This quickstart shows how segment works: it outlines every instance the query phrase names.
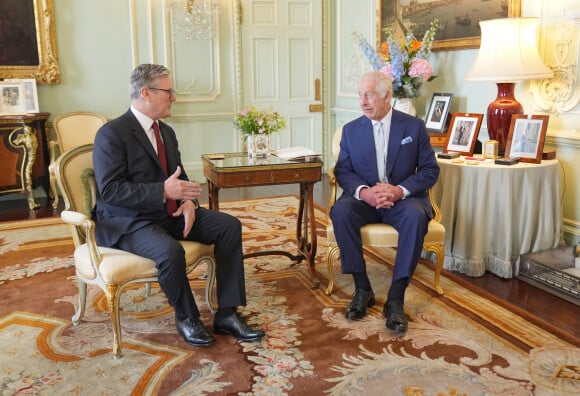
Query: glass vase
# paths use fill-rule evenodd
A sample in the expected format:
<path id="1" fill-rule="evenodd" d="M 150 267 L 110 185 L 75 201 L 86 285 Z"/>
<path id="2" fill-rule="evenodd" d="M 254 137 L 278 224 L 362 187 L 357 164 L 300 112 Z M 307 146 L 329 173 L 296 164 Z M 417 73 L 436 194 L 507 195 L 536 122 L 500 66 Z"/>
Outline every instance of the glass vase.
<path id="1" fill-rule="evenodd" d="M 253 160 L 258 159 L 264 159 L 269 157 L 270 153 L 270 134 L 252 134 L 247 136 L 247 144 L 248 158 Z"/>

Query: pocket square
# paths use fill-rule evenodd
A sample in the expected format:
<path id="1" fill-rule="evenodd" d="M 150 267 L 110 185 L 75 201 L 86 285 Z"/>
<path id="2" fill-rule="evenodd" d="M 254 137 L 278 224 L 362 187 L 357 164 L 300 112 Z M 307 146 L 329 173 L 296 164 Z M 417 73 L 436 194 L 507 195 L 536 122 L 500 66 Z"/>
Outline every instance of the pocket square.
<path id="1" fill-rule="evenodd" d="M 412 137 L 408 136 L 406 137 L 401 141 L 401 145 L 404 145 L 412 142 L 413 141 Z"/>

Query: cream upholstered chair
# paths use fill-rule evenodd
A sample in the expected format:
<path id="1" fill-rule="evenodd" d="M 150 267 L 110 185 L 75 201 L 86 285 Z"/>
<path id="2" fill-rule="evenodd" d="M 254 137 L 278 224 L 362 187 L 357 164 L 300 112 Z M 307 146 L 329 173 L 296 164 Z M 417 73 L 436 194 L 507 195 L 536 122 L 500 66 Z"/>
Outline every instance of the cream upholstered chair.
<path id="1" fill-rule="evenodd" d="M 72 233 L 75 246 L 74 259 L 77 280 L 79 288 L 79 306 L 71 321 L 76 325 L 81 322 L 85 310 L 87 284 L 96 285 L 102 289 L 106 296 L 111 315 L 113 331 L 113 355 L 117 358 L 121 356 L 122 340 L 120 321 L 120 297 L 124 288 L 135 283 L 149 283 L 157 281 L 157 273 L 155 264 L 152 260 L 121 250 L 97 246 L 95 239 L 95 224 L 89 216 L 95 200 L 96 190 L 94 178 L 92 154 L 93 150 L 92 144 L 77 147 L 60 155 L 56 162 L 56 170 L 57 180 L 65 202 L 65 209 L 61 214 L 61 218 L 72 226 Z M 206 300 L 212 311 L 217 308 L 213 301 L 212 292 L 215 279 L 215 262 L 213 254 L 213 245 L 206 245 L 198 242 L 180 241 L 186 253 L 186 262 L 188 273 L 204 261 L 207 265 Z"/>
<path id="2" fill-rule="evenodd" d="M 102 114 L 91 112 L 72 112 L 57 116 L 53 121 L 53 125 L 55 132 L 56 140 L 49 143 L 51 163 L 49 165 L 49 171 L 51 191 L 53 195 L 53 208 L 57 210 L 59 202 L 59 197 L 56 185 L 56 179 L 55 166 L 56 160 L 60 154 L 79 146 L 92 143 L 99 128 L 107 122 L 106 118 Z"/>
<path id="3" fill-rule="evenodd" d="M 444 244 L 445 230 L 444 226 L 440 223 L 442 214 L 433 197 L 431 190 L 429 190 L 429 196 L 434 212 L 434 217 L 429 223 L 428 229 L 423 246 L 424 250 L 435 254 L 436 258 L 434 282 L 434 286 L 438 294 L 443 296 L 443 290 L 440 284 L 440 276 L 444 259 Z M 334 173 L 334 168 L 331 168 L 328 172 L 331 191 L 330 192 L 330 201 L 327 210 L 327 264 L 329 276 L 329 282 L 326 291 L 327 296 L 331 294 L 334 286 L 334 268 L 333 263 L 339 256 L 340 251 L 336 243 L 332 222 L 330 218 L 330 210 L 338 197 L 340 187 L 338 186 Z M 398 232 L 390 225 L 379 223 L 366 225 L 361 227 L 361 231 L 363 246 L 377 247 L 379 248 L 396 247 L 398 240 Z M 333 157 L 336 163 L 340 149 L 340 142 L 342 135 L 342 127 L 338 127 L 335 133 L 332 142 L 332 151 Z"/>

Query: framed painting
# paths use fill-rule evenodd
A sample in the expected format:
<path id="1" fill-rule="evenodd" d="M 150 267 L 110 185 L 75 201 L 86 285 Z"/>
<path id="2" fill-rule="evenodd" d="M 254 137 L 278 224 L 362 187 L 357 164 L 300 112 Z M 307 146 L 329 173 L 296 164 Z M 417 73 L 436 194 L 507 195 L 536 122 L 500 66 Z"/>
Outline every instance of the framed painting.
<path id="1" fill-rule="evenodd" d="M 483 118 L 483 114 L 469 113 L 453 113 L 451 119 L 445 146 L 445 152 L 458 152 L 462 155 L 468 156 L 472 156 L 474 152 L 475 146 Z"/>
<path id="2" fill-rule="evenodd" d="M 521 13 L 521 0 L 455 0 L 451 6 L 446 2 L 433 1 L 429 2 L 421 2 L 405 0 L 379 0 L 377 4 L 377 48 L 387 39 L 384 30 L 385 26 L 396 26 L 397 35 L 405 36 L 409 31 L 413 32 L 418 40 L 422 40 L 425 33 L 434 19 L 439 19 L 440 26 L 433 43 L 433 50 L 448 50 L 478 48 L 480 44 L 481 33 L 478 21 L 482 20 L 512 17 L 519 17 Z"/>
<path id="3" fill-rule="evenodd" d="M 34 78 L 40 84 L 56 84 L 60 82 L 60 71 L 57 59 L 57 54 L 53 4 L 53 0 L 0 0 L 0 57 L 0 78 L 5 79 L 15 78 L 20 79 Z"/>
<path id="4" fill-rule="evenodd" d="M 519 158 L 519 162 L 541 163 L 543 149 L 547 128 L 549 117 L 548 115 L 512 115 L 508 139 L 505 152 L 507 157 L 514 158 Z"/>
<path id="5" fill-rule="evenodd" d="M 427 131 L 433 133 L 444 133 L 447 128 L 447 122 L 450 107 L 452 102 L 453 94 L 447 93 L 434 93 L 425 122 Z"/>

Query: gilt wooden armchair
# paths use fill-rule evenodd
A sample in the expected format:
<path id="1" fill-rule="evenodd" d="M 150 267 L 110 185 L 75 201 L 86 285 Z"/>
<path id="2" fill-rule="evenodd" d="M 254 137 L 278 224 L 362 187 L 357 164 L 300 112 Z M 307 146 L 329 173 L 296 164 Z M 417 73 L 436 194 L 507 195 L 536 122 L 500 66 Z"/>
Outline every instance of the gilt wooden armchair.
<path id="1" fill-rule="evenodd" d="M 71 225 L 73 238 L 75 246 L 74 257 L 76 275 L 79 288 L 79 304 L 76 312 L 72 319 L 73 325 L 78 325 L 82 320 L 86 306 L 87 284 L 96 285 L 105 293 L 111 315 L 113 335 L 113 346 L 112 351 L 115 358 L 121 357 L 122 348 L 122 338 L 120 320 L 120 296 L 126 287 L 135 283 L 149 283 L 158 281 L 155 263 L 151 260 L 122 250 L 97 246 L 95 239 L 95 224 L 91 219 L 90 212 L 94 205 L 96 193 L 94 178 L 92 154 L 93 150 L 92 144 L 87 144 L 65 152 L 57 159 L 55 166 L 58 184 L 61 190 L 65 204 L 65 209 L 61 214 L 62 220 Z M 207 264 L 206 300 L 212 311 L 217 309 L 212 293 L 215 280 L 215 264 L 213 245 L 206 245 L 198 242 L 180 241 L 185 251 L 188 274 L 203 261 Z"/>
<path id="2" fill-rule="evenodd" d="M 441 222 L 442 213 L 434 200 L 431 190 L 429 190 L 429 196 L 434 212 L 434 217 L 429 223 L 428 229 L 423 246 L 424 250 L 435 254 L 436 259 L 434 281 L 434 287 L 439 295 L 443 295 L 444 292 L 440 284 L 440 277 L 444 259 L 444 245 L 445 229 Z M 328 247 L 327 248 L 328 285 L 325 293 L 331 296 L 334 286 L 334 261 L 339 258 L 340 252 L 336 243 L 333 226 L 330 216 L 330 211 L 340 193 L 334 173 L 334 167 L 328 170 L 330 189 L 330 200 L 326 211 L 327 223 L 326 230 Z M 398 237 L 398 233 L 395 228 L 390 225 L 379 223 L 374 224 L 369 224 L 361 227 L 361 233 L 363 246 L 379 248 L 397 247 Z M 342 127 L 339 127 L 335 132 L 332 143 L 332 152 L 335 163 L 337 161 L 340 148 L 340 142 L 342 135 Z"/>
<path id="3" fill-rule="evenodd" d="M 73 112 L 71 113 L 61 114 L 54 119 L 53 124 L 56 140 L 51 141 L 49 145 L 51 161 L 49 165 L 50 186 L 53 197 L 53 208 L 57 210 L 59 202 L 59 197 L 56 184 L 56 171 L 55 173 L 56 160 L 60 154 L 79 146 L 93 143 L 96 134 L 99 128 L 107 122 L 106 118 L 102 114 L 91 112 Z"/>

